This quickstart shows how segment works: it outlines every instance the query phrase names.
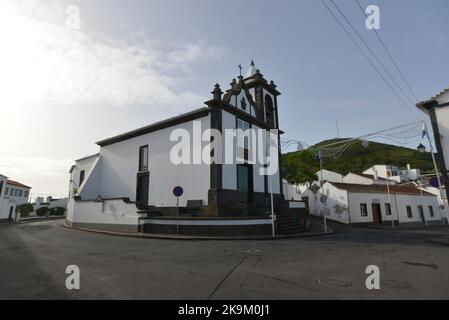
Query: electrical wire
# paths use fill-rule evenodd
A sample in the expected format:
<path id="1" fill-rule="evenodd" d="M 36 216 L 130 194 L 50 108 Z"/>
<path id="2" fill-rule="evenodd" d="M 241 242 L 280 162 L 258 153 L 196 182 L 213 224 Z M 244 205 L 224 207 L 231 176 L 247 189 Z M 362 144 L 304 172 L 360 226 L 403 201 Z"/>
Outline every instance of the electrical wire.
<path id="1" fill-rule="evenodd" d="M 371 66 L 375 71 L 392 91 L 406 108 L 412 113 L 415 118 L 419 120 L 420 119 L 414 111 L 414 110 L 409 107 L 409 106 L 403 99 L 390 83 L 371 60 L 364 50 L 361 47 L 344 25 L 331 9 L 325 2 L 324 0 L 321 0 L 321 2 L 329 12 L 344 31 L 352 41 L 354 44 L 362 54 L 367 60 Z"/>
<path id="2" fill-rule="evenodd" d="M 409 103 L 413 105 L 414 103 L 405 92 L 399 84 L 386 67 L 379 58 L 374 52 L 364 39 L 357 30 L 347 17 L 333 0 L 329 0 L 337 10 L 351 28 L 353 31 L 371 54 L 389 77 L 409 102 Z"/>
<path id="3" fill-rule="evenodd" d="M 400 69 L 398 65 L 390 51 L 380 36 L 376 29 L 373 29 L 376 36 L 379 41 L 387 53 L 387 54 L 404 82 L 411 93 L 416 100 L 417 101 L 419 100 L 413 89 L 411 87 L 409 82 L 405 77 L 403 73 Z M 355 0 L 363 14 L 367 19 L 368 17 L 366 13 L 363 9 L 359 1 L 360 0 Z"/>

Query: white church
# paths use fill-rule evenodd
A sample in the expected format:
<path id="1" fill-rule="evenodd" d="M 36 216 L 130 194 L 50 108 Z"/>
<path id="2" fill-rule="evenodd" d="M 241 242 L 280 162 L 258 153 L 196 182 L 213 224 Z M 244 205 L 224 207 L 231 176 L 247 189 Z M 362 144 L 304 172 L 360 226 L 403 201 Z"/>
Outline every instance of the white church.
<path id="1" fill-rule="evenodd" d="M 139 232 L 162 234 L 214 235 L 235 236 L 271 235 L 274 228 L 274 218 L 271 214 L 272 209 L 279 218 L 277 228 L 288 222 L 290 234 L 299 231 L 305 222 L 292 215 L 283 199 L 280 167 L 281 161 L 279 143 L 280 136 L 277 98 L 280 94 L 273 81 L 268 82 L 252 62 L 245 77 L 241 75 L 230 83 L 230 87 L 224 94 L 217 83 L 212 92 L 213 97 L 202 108 L 97 142 L 100 151 L 96 154 L 76 160 L 70 171 L 70 193 L 66 223 L 72 227 L 132 233 Z M 191 162 L 179 163 L 173 160 L 173 155 L 180 138 L 191 139 L 187 159 Z M 276 132 L 263 136 L 253 134 L 240 136 L 238 128 L 245 132 L 249 129 Z M 265 146 L 262 151 L 266 162 L 256 161 L 256 146 Z M 183 194 L 178 198 L 172 193 L 175 186 L 182 186 Z M 217 137 L 212 132 L 220 132 L 222 141 L 218 144 Z M 224 133 L 230 130 L 238 133 L 234 137 Z M 275 169 L 271 174 L 266 174 L 268 166 Z M 215 161 L 204 161 L 204 154 Z M 194 160 L 199 151 L 203 159 Z M 212 149 L 207 149 L 213 142 L 217 142 Z M 185 159 L 184 148 L 181 157 Z"/>

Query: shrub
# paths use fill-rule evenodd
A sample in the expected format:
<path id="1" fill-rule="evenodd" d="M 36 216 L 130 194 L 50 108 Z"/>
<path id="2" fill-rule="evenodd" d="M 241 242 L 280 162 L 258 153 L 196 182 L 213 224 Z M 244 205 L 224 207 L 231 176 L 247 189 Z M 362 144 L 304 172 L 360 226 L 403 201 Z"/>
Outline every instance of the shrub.
<path id="1" fill-rule="evenodd" d="M 47 207 L 41 207 L 36 210 L 36 214 L 39 216 L 46 216 L 48 211 L 49 211 L 49 208 Z"/>
<path id="2" fill-rule="evenodd" d="M 19 212 L 20 210 L 21 216 L 22 217 L 27 217 L 29 214 L 30 213 L 34 211 L 34 209 L 33 205 L 29 203 L 24 203 L 26 204 L 23 204 L 16 206 L 16 212 Z"/>
<path id="3" fill-rule="evenodd" d="M 58 216 L 62 216 L 66 213 L 65 212 L 66 209 L 62 207 L 54 207 L 49 209 L 50 215 Z"/>

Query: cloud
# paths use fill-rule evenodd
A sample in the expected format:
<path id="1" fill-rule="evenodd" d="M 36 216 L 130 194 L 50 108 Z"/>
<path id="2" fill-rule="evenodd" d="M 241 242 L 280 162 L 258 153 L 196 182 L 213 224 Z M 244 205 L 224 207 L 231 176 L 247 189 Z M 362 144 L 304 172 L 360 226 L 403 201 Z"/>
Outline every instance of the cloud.
<path id="1" fill-rule="evenodd" d="M 68 171 L 74 160 L 68 159 L 60 159 L 37 157 L 0 157 L 0 173 L 9 177 L 9 178 L 31 186 L 34 189 L 31 191 L 32 195 L 37 195 L 37 192 L 45 195 L 66 196 L 63 192 L 68 189 L 61 187 L 68 185 L 69 177 Z"/>
<path id="2" fill-rule="evenodd" d="M 0 6 L 0 37 L 4 43 L 0 60 L 0 84 L 2 88 L 0 95 L 2 101 L 27 104 L 34 102 L 48 101 L 55 104 L 78 106 L 86 105 L 123 106 L 142 104 L 159 106 L 164 105 L 176 106 L 195 105 L 205 99 L 192 91 L 176 91 L 178 80 L 188 75 L 195 63 L 209 59 L 218 59 L 224 51 L 203 41 L 175 46 L 167 50 L 159 43 L 150 39 L 144 34 L 140 36 L 140 42 L 133 39 L 117 39 L 111 36 L 98 35 L 85 30 L 83 23 L 80 30 L 67 28 L 65 23 L 66 15 L 66 8 L 53 2 L 42 1 L 5 1 Z"/>

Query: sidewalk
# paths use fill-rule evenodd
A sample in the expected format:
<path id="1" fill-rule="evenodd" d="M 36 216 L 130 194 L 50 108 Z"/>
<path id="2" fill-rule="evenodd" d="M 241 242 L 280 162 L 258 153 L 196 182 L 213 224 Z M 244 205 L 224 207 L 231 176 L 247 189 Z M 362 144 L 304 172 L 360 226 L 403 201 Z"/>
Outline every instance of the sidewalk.
<path id="1" fill-rule="evenodd" d="M 437 238 L 429 240 L 430 242 L 441 245 L 448 246 L 449 246 L 449 236 L 444 236 L 446 237 Z"/>
<path id="2" fill-rule="evenodd" d="M 65 216 L 48 216 L 50 217 L 42 216 L 32 216 L 34 217 L 29 217 L 21 218 L 18 222 L 36 221 L 52 220 L 59 219 L 65 219 Z"/>
<path id="3" fill-rule="evenodd" d="M 64 222 L 62 225 L 64 227 L 70 229 L 113 235 L 131 237 L 157 239 L 180 240 L 270 240 L 283 239 L 296 238 L 309 237 L 322 236 L 329 235 L 333 233 L 332 229 L 328 227 L 328 233 L 323 233 L 323 226 L 318 223 L 312 221 L 309 225 L 306 230 L 302 232 L 297 234 L 285 235 L 280 235 L 273 239 L 273 236 L 260 236 L 226 237 L 200 236 L 179 235 L 161 234 L 132 233 L 125 233 L 101 230 L 71 227 Z"/>

